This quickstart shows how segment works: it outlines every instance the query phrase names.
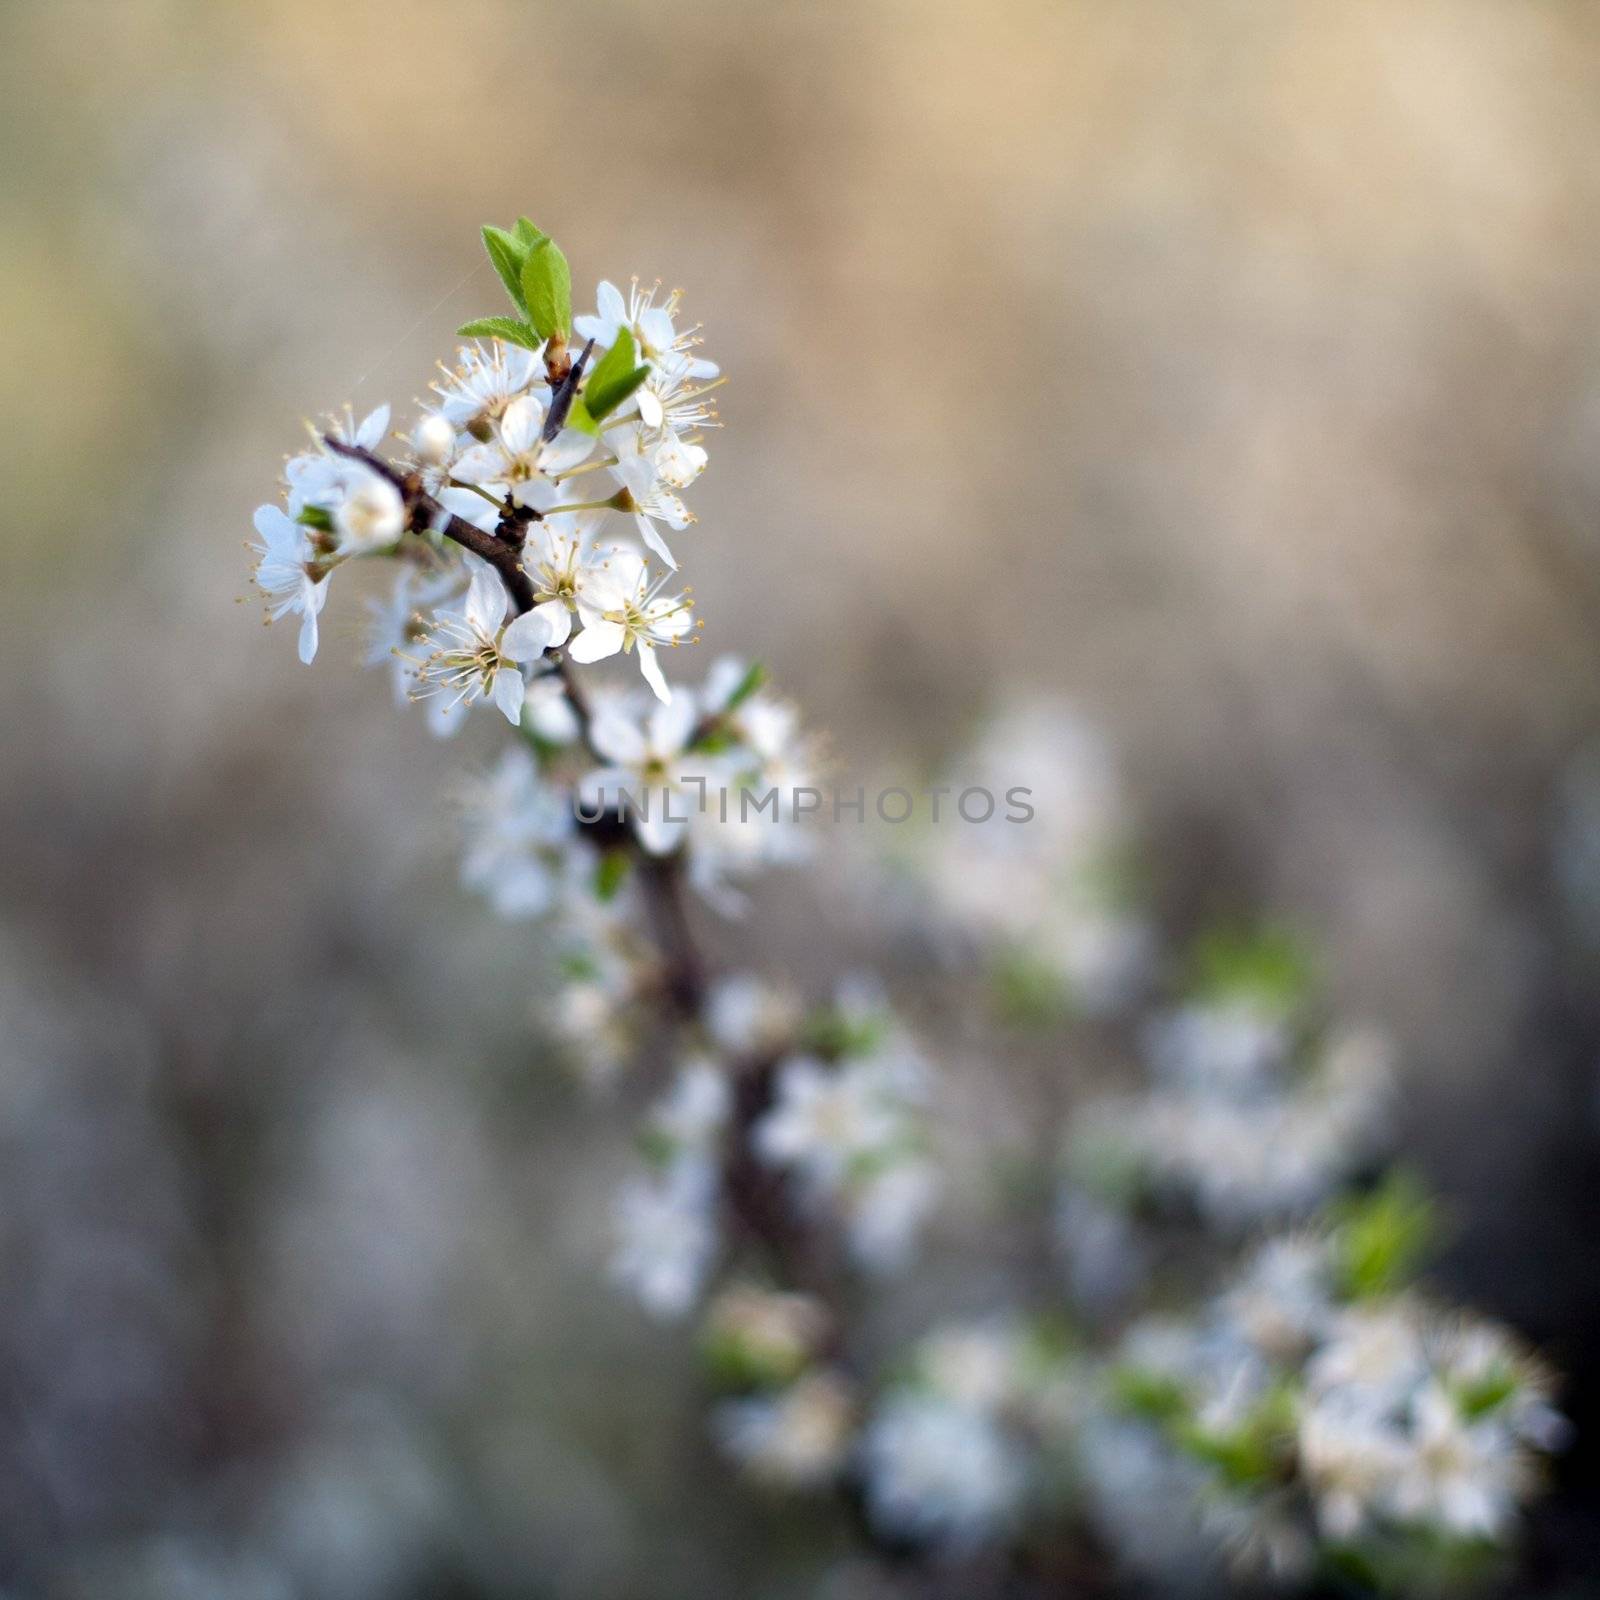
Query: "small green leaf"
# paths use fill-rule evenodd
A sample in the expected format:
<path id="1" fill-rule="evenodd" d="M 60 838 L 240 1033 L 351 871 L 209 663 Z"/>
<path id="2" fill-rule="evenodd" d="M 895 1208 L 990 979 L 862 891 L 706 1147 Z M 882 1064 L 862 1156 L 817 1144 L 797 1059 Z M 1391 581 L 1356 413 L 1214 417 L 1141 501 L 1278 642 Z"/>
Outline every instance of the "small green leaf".
<path id="1" fill-rule="evenodd" d="M 649 365 L 636 365 L 636 345 L 631 331 L 625 327 L 620 330 L 616 341 L 597 364 L 590 375 L 584 390 L 585 403 L 590 416 L 599 423 L 635 392 L 649 374 Z"/>
<path id="2" fill-rule="evenodd" d="M 625 850 L 610 850 L 601 856 L 595 872 L 594 891 L 597 899 L 603 903 L 608 903 L 613 900 L 623 884 L 629 870 L 630 858 Z"/>
<path id="3" fill-rule="evenodd" d="M 725 707 L 725 711 L 732 711 L 745 702 L 767 682 L 768 675 L 763 663 L 757 661 L 752 663 L 729 697 Z"/>
<path id="4" fill-rule="evenodd" d="M 527 252 L 548 240 L 549 236 L 533 224 L 526 216 L 517 218 L 514 231 L 516 238 Z"/>
<path id="5" fill-rule="evenodd" d="M 333 530 L 333 524 L 330 514 L 324 508 L 308 505 L 302 509 L 295 520 L 300 524 L 325 532 Z"/>
<path id="6" fill-rule="evenodd" d="M 571 283 L 570 270 L 565 257 L 553 240 L 547 238 L 529 250 L 521 266 L 521 290 L 520 303 L 541 337 L 567 336 L 571 327 Z"/>
<path id="7" fill-rule="evenodd" d="M 1188 1410 L 1190 1402 L 1182 1384 L 1173 1376 L 1127 1365 L 1112 1371 L 1111 1386 L 1114 1404 L 1121 1410 L 1146 1420 L 1166 1424 L 1176 1423 Z"/>
<path id="8" fill-rule="evenodd" d="M 1515 1395 L 1519 1387 L 1517 1374 L 1509 1365 L 1497 1364 L 1482 1376 L 1460 1387 L 1457 1391 L 1457 1401 L 1463 1416 L 1469 1421 L 1474 1421 L 1497 1410 Z"/>
<path id="9" fill-rule="evenodd" d="M 1412 1176 L 1403 1172 L 1394 1174 L 1373 1191 L 1335 1208 L 1336 1230 L 1334 1237 L 1336 1271 L 1340 1290 L 1348 1299 L 1364 1299 L 1393 1292 L 1412 1280 L 1437 1236 L 1437 1212 L 1422 1185 Z"/>
<path id="10" fill-rule="evenodd" d="M 1204 1003 L 1250 1003 L 1277 1015 L 1288 1016 L 1313 995 L 1317 976 L 1314 960 L 1295 933 L 1280 927 L 1244 928 L 1228 924 L 1211 929 L 1198 939 L 1190 959 L 1190 994 Z"/>
<path id="11" fill-rule="evenodd" d="M 852 1014 L 828 1005 L 819 1009 L 806 1020 L 802 1036 L 806 1045 L 818 1054 L 830 1059 L 868 1056 L 878 1049 L 888 1035 L 888 1020 L 881 1016 Z"/>
<path id="12" fill-rule="evenodd" d="M 591 401 L 588 409 L 595 418 L 602 419 L 626 401 L 647 379 L 651 370 L 648 365 L 641 364 L 628 373 L 613 387 Z"/>
<path id="13" fill-rule="evenodd" d="M 1072 996 L 1067 982 L 1053 966 L 1025 949 L 1017 948 L 1008 951 L 995 960 L 989 974 L 993 1007 L 1002 1021 L 1018 1028 L 1045 1029 L 1067 1020 L 1072 1010 Z"/>
<path id="14" fill-rule="evenodd" d="M 457 329 L 458 336 L 497 339 L 535 351 L 542 348 L 543 342 L 530 323 L 507 317 L 489 317 L 474 320 Z"/>
<path id="15" fill-rule="evenodd" d="M 590 413 L 582 395 L 580 394 L 573 397 L 564 426 L 568 428 L 574 428 L 591 435 L 599 435 L 599 424 Z"/>
<path id="16" fill-rule="evenodd" d="M 522 285 L 524 263 L 530 247 L 523 240 L 496 227 L 485 225 L 482 230 L 484 244 L 492 263 L 514 304 L 526 315 L 527 306 Z"/>
<path id="17" fill-rule="evenodd" d="M 670 1133 L 658 1127 L 646 1126 L 636 1134 L 636 1144 L 642 1158 L 650 1165 L 658 1169 L 667 1169 L 679 1150 L 679 1142 Z"/>

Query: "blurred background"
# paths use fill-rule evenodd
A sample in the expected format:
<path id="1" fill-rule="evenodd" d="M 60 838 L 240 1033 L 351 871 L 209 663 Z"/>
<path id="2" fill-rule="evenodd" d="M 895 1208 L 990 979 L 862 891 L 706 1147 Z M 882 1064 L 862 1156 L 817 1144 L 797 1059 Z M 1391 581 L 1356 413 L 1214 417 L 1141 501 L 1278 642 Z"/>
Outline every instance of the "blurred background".
<path id="1" fill-rule="evenodd" d="M 310 414 L 420 395 L 459 321 L 502 308 L 475 230 L 526 212 L 563 242 L 586 302 L 598 276 L 679 283 L 731 380 L 688 558 L 715 645 L 763 656 L 852 774 L 930 768 L 993 697 L 1059 691 L 1097 719 L 1120 748 L 1176 916 L 1268 904 L 1315 934 L 1342 1001 L 1391 1025 L 1405 1056 L 1404 1145 L 1454 1218 L 1447 1287 L 1521 1327 L 1573 1377 L 1566 1404 L 1593 1439 L 1592 1353 L 1600 1330 L 1600 316 L 1600 13 L 1576 0 L 1166 0 L 643 5 L 10 0 L 0 11 L 3 573 L 0 596 L 0 1583 L 20 1597 L 813 1595 L 839 1529 L 736 1489 L 711 1465 L 686 1341 L 649 1325 L 602 1281 L 602 1215 L 626 1142 L 532 1043 L 530 955 L 455 887 L 451 779 L 494 740 L 441 746 L 360 672 L 360 600 L 336 592 L 313 669 L 247 605 L 250 521 Z M 1535 1532 L 1530 1593 L 1600 1593 L 1589 1449 L 1580 1444 Z M 829 966 L 826 876 L 717 943 L 806 980 Z"/>

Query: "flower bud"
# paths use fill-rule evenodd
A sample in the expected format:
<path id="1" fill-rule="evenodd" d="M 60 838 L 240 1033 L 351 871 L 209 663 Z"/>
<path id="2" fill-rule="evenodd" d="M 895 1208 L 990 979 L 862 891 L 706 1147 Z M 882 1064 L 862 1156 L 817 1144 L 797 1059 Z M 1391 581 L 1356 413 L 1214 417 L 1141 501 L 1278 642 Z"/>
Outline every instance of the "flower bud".
<path id="1" fill-rule="evenodd" d="M 450 461 L 456 446 L 456 431 L 440 413 L 431 413 L 424 416 L 415 427 L 412 437 L 413 448 L 420 461 L 430 466 L 444 466 Z"/>

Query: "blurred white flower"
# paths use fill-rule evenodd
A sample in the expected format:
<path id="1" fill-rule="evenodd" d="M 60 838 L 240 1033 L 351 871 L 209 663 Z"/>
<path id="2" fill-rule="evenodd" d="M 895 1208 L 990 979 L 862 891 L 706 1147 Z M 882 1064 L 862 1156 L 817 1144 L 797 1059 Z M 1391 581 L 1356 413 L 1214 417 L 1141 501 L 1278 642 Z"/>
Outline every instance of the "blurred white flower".
<path id="1" fill-rule="evenodd" d="M 461 870 L 463 884 L 484 894 L 499 917 L 514 920 L 537 916 L 550 909 L 556 897 L 561 853 L 570 847 L 576 824 L 566 797 L 543 781 L 530 751 L 515 745 L 506 749 L 494 769 L 464 791 L 465 848 Z"/>
<path id="2" fill-rule="evenodd" d="M 310 528 L 294 521 L 276 506 L 264 505 L 255 512 L 254 525 L 261 541 L 252 546 L 260 556 L 254 579 L 265 595 L 270 620 L 296 614 L 302 617 L 297 652 L 302 663 L 311 664 L 318 648 L 318 618 L 326 600 L 329 569 L 313 545 Z"/>
<path id="3" fill-rule="evenodd" d="M 902 1130 L 899 1104 L 886 1092 L 883 1077 L 871 1063 L 850 1063 L 833 1068 L 810 1056 L 789 1059 L 780 1070 L 774 1106 L 755 1128 L 754 1141 L 758 1153 L 771 1164 L 796 1168 L 811 1184 L 827 1190 L 841 1185 L 857 1163 L 890 1149 Z"/>
<path id="4" fill-rule="evenodd" d="M 806 1374 L 779 1392 L 726 1401 L 713 1411 L 712 1429 L 720 1445 L 758 1480 L 779 1487 L 804 1490 L 825 1483 L 841 1469 L 849 1446 L 853 1409 L 849 1388 L 837 1374 L 824 1371 Z"/>
<path id="5" fill-rule="evenodd" d="M 908 1391 L 894 1394 L 881 1405 L 863 1433 L 860 1448 L 869 1517 L 883 1534 L 960 1550 L 970 1549 L 1001 1533 L 1017 1509 L 1026 1483 L 1020 1453 L 986 1413 L 941 1397 Z"/>
<path id="6" fill-rule="evenodd" d="M 579 784 L 579 798 L 585 814 L 592 817 L 603 807 L 624 812 L 641 843 L 651 854 L 666 855 L 681 844 L 699 797 L 686 781 L 692 776 L 684 755 L 696 721 L 694 698 L 685 691 L 670 702 L 653 706 L 641 720 L 620 704 L 603 707 L 591 720 L 589 741 L 593 751 L 608 764 L 590 771 Z"/>
<path id="7" fill-rule="evenodd" d="M 702 1160 L 685 1160 L 672 1162 L 664 1171 L 628 1180 L 618 1198 L 616 1213 L 617 1244 L 610 1264 L 614 1279 L 629 1289 L 651 1315 L 674 1319 L 688 1311 L 698 1294 L 716 1249 L 715 1205 L 717 1186 L 714 1170 Z"/>

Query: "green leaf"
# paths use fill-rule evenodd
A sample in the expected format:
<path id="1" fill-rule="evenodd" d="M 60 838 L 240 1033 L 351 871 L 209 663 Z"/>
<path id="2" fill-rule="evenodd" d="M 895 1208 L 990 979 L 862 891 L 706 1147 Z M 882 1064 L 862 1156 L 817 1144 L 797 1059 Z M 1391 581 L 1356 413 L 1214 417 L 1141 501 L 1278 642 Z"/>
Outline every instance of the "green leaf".
<path id="1" fill-rule="evenodd" d="M 829 1059 L 869 1056 L 876 1051 L 888 1035 L 888 1019 L 882 1016 L 850 1014 L 830 1006 L 819 1009 L 808 1018 L 803 1029 L 803 1040 L 810 1049 Z"/>
<path id="2" fill-rule="evenodd" d="M 658 1127 L 647 1126 L 636 1133 L 636 1144 L 642 1158 L 651 1166 L 663 1170 L 670 1166 L 679 1149 L 679 1142 L 668 1132 Z"/>
<path id="3" fill-rule="evenodd" d="M 1048 1028 L 1068 1019 L 1072 1009 L 1072 998 L 1069 986 L 1058 971 L 1045 961 L 1021 947 L 1007 951 L 994 961 L 989 974 L 993 1005 L 1002 1021 L 1014 1027 L 1038 1029 Z"/>
<path id="4" fill-rule="evenodd" d="M 542 338 L 569 334 L 572 320 L 570 270 L 565 257 L 553 240 L 547 238 L 529 250 L 521 265 L 521 290 L 520 303 Z"/>
<path id="5" fill-rule="evenodd" d="M 308 505 L 302 509 L 295 520 L 302 525 L 326 532 L 333 530 L 333 523 L 330 514 L 323 508 Z"/>
<path id="6" fill-rule="evenodd" d="M 1436 1209 L 1418 1180 L 1406 1173 L 1396 1173 L 1370 1193 L 1351 1200 L 1334 1211 L 1337 1227 L 1334 1239 L 1336 1269 L 1340 1290 L 1348 1299 L 1362 1299 L 1394 1292 L 1412 1279 L 1433 1244 L 1437 1233 Z"/>
<path id="7" fill-rule="evenodd" d="M 1457 1389 L 1456 1397 L 1463 1416 L 1470 1421 L 1474 1421 L 1497 1410 L 1517 1393 L 1519 1386 L 1517 1373 L 1508 1365 L 1496 1364 L 1490 1371 Z"/>
<path id="8" fill-rule="evenodd" d="M 589 377 L 584 390 L 584 398 L 589 415 L 598 423 L 635 392 L 649 374 L 649 365 L 636 365 L 636 345 L 630 329 L 620 328 L 617 340 L 596 365 Z"/>
<path id="9" fill-rule="evenodd" d="M 581 393 L 573 397 L 564 426 L 577 429 L 591 435 L 599 435 L 599 425 L 589 410 Z"/>
<path id="10" fill-rule="evenodd" d="M 1148 1421 L 1166 1424 L 1176 1423 L 1188 1411 L 1190 1400 L 1181 1382 L 1170 1375 L 1130 1366 L 1114 1369 L 1110 1376 L 1113 1402 L 1119 1409 Z"/>
<path id="11" fill-rule="evenodd" d="M 616 897 L 627 875 L 631 859 L 625 850 L 609 850 L 601 856 L 595 872 L 594 891 L 597 899 L 603 903 L 608 903 Z"/>
<path id="12" fill-rule="evenodd" d="M 757 661 L 752 663 L 729 697 L 724 710 L 729 711 L 734 710 L 748 699 L 767 682 L 768 675 L 763 663 Z"/>
<path id="13" fill-rule="evenodd" d="M 1246 1002 L 1286 1017 L 1311 997 L 1317 976 L 1314 962 L 1298 938 L 1286 929 L 1270 926 L 1251 929 L 1225 925 L 1208 931 L 1198 940 L 1192 954 L 1190 992 L 1197 1001 L 1216 1003 Z"/>
<path id="14" fill-rule="evenodd" d="M 514 231 L 516 238 L 527 252 L 548 240 L 549 236 L 533 224 L 526 216 L 517 218 Z"/>
<path id="15" fill-rule="evenodd" d="M 489 257 L 514 304 L 526 315 L 528 309 L 522 285 L 522 275 L 529 245 L 517 237 L 493 226 L 485 225 L 482 229 L 482 237 Z"/>
<path id="16" fill-rule="evenodd" d="M 535 351 L 542 349 L 543 342 L 531 324 L 511 317 L 488 317 L 474 320 L 457 329 L 458 336 L 497 339 Z"/>

